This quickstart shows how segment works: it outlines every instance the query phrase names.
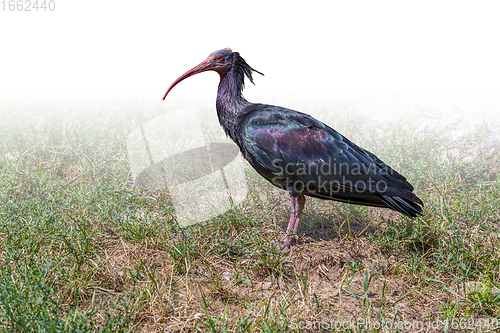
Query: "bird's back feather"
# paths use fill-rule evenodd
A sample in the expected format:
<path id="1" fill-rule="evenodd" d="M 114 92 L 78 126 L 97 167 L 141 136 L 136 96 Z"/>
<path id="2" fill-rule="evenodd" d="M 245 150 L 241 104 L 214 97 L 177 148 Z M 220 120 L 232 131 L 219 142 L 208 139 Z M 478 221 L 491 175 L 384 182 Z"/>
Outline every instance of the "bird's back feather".
<path id="1" fill-rule="evenodd" d="M 239 115 L 232 135 L 243 154 L 256 171 L 276 186 L 314 197 L 371 206 L 387 207 L 413 217 L 421 213 L 422 201 L 414 194 L 412 185 L 401 175 L 370 152 L 361 148 L 325 124 L 306 114 L 280 107 L 261 104 L 250 104 Z"/>

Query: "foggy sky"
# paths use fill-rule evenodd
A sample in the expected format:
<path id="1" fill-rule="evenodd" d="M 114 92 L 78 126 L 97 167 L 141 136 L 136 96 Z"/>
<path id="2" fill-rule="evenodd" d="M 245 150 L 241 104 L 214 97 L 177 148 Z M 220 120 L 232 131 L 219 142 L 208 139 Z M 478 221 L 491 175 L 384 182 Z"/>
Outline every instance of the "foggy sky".
<path id="1" fill-rule="evenodd" d="M 85 1 L 57 0 L 54 12 L 0 12 L 0 30 L 2 49 L 0 60 L 0 76 L 1 94 L 34 97 L 41 95 L 57 96 L 125 94 L 146 94 L 160 98 L 173 80 L 208 56 L 212 51 L 226 47 L 239 52 L 250 65 L 266 75 L 256 77 L 257 88 L 248 86 L 247 94 L 270 93 L 349 93 L 500 92 L 500 60 L 498 6 L 495 2 L 420 1 L 416 2 L 389 1 L 281 2 L 260 1 L 244 6 L 227 2 L 193 1 Z M 192 92 L 214 95 L 219 77 L 214 73 L 205 73 L 178 85 L 171 95 Z"/>

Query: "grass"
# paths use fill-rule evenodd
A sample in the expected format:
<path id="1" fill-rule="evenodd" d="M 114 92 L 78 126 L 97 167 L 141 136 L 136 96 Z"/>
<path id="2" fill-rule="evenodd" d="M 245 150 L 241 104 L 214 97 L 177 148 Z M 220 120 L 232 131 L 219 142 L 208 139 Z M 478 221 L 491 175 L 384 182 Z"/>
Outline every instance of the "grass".
<path id="1" fill-rule="evenodd" d="M 134 188 L 129 168 L 126 143 L 128 133 L 142 123 L 162 114 L 163 109 L 152 107 L 144 111 L 124 104 L 39 105 L 23 104 L 3 104 L 0 134 L 0 332 L 252 332 L 327 331 L 348 332 L 374 332 L 397 331 L 396 323 L 424 323 L 427 332 L 458 331 L 473 327 L 478 331 L 493 331 L 493 320 L 500 317 L 500 199 L 500 187 L 495 177 L 485 171 L 488 162 L 480 155 L 472 160 L 466 158 L 488 133 L 484 125 L 462 141 L 448 141 L 445 131 L 416 130 L 404 123 L 396 123 L 375 140 L 365 137 L 357 115 L 350 108 L 355 101 L 347 100 L 332 105 L 336 112 L 328 122 L 355 142 L 373 151 L 410 180 L 425 203 L 425 216 L 411 220 L 391 211 L 308 199 L 300 231 L 303 244 L 286 253 L 276 252 L 274 244 L 282 236 L 289 216 L 287 194 L 273 188 L 248 168 L 249 193 L 246 200 L 232 210 L 209 221 L 186 228 L 178 227 L 167 191 L 147 191 Z M 216 116 L 211 105 L 205 112 Z"/>

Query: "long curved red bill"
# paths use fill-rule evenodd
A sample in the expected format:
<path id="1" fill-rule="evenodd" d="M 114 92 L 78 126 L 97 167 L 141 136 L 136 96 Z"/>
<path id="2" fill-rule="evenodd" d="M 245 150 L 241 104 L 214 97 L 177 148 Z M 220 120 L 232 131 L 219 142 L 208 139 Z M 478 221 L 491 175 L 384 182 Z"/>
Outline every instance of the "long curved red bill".
<path id="1" fill-rule="evenodd" d="M 185 73 L 173 82 L 168 89 L 165 94 L 163 98 L 163 100 L 164 100 L 172 88 L 178 84 L 178 83 L 187 78 L 191 76 L 211 69 L 211 64 L 210 59 L 207 59 L 191 69 Z"/>

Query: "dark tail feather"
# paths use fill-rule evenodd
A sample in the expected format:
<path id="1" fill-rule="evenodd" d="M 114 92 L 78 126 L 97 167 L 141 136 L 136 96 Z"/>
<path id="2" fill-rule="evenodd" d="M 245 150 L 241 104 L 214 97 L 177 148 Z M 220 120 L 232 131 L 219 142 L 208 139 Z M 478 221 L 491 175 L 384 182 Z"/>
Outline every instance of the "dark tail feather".
<path id="1" fill-rule="evenodd" d="M 418 215 L 422 215 L 422 208 L 417 204 L 423 205 L 422 201 L 417 197 L 415 197 L 414 201 L 410 201 L 410 200 L 395 196 L 383 195 L 379 195 L 380 199 L 390 208 L 403 214 L 410 217 L 417 217 Z"/>

